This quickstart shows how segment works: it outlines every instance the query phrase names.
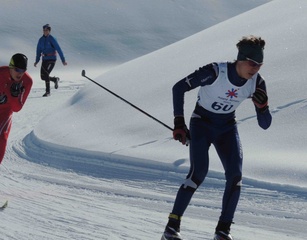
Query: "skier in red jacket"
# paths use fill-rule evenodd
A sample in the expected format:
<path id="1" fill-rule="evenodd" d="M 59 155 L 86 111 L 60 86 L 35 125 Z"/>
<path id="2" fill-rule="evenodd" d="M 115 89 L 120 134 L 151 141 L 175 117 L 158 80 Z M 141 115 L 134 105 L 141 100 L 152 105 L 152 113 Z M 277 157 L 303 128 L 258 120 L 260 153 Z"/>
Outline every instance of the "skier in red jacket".
<path id="1" fill-rule="evenodd" d="M 28 73 L 26 72 L 27 68 L 27 63 L 28 59 L 24 54 L 18 53 L 13 55 L 10 61 L 9 66 L 4 66 L 0 67 L 0 164 L 4 157 L 8 137 L 10 132 L 12 121 L 12 116 L 13 112 L 17 112 L 21 110 L 28 96 L 32 86 L 32 79 Z"/>

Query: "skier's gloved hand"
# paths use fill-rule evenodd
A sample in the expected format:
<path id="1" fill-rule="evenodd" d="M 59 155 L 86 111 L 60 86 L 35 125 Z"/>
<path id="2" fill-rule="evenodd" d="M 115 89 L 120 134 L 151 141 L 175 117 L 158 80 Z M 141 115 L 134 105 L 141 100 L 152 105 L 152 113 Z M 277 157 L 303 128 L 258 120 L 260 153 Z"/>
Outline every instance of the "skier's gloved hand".
<path id="1" fill-rule="evenodd" d="M 257 88 L 252 97 L 252 100 L 255 105 L 260 111 L 260 112 L 264 112 L 268 107 L 268 97 L 265 91 L 260 88 Z"/>
<path id="2" fill-rule="evenodd" d="M 3 93 L 4 94 L 0 94 L 0 104 L 5 104 L 7 101 L 7 96 Z"/>
<path id="3" fill-rule="evenodd" d="M 11 95 L 14 97 L 18 97 L 24 90 L 23 83 L 21 82 L 13 82 L 10 89 Z"/>
<path id="4" fill-rule="evenodd" d="M 188 146 L 190 138 L 189 131 L 185 123 L 184 117 L 180 116 L 178 116 L 174 118 L 174 124 L 173 137 L 174 139 L 179 141 L 184 145 Z"/>

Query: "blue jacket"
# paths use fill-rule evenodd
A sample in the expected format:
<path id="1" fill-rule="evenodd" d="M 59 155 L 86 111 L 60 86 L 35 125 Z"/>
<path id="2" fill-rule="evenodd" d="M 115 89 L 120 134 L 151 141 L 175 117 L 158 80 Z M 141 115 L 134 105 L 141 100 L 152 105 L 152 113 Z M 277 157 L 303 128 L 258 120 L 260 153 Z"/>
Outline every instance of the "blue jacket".
<path id="1" fill-rule="evenodd" d="M 62 62 L 65 62 L 65 58 L 63 53 L 56 39 L 51 35 L 45 36 L 43 35 L 39 40 L 37 46 L 36 55 L 36 59 L 35 63 L 37 63 L 40 61 L 40 57 L 42 56 L 42 60 L 52 60 L 56 61 L 57 57 L 57 53 L 58 53 L 60 57 Z"/>

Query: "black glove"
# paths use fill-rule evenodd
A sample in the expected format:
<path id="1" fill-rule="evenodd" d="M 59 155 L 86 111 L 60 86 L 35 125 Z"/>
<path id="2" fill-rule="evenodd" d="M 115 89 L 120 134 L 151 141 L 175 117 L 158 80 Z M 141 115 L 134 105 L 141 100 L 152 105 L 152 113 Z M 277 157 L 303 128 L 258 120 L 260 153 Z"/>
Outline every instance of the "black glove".
<path id="1" fill-rule="evenodd" d="M 252 100 L 256 107 L 261 111 L 265 111 L 267 109 L 268 101 L 268 97 L 265 91 L 260 88 L 257 88 L 252 97 Z"/>
<path id="2" fill-rule="evenodd" d="M 179 116 L 174 118 L 174 123 L 173 138 L 176 140 L 180 141 L 183 145 L 187 145 L 188 146 L 190 138 L 189 133 L 189 129 L 188 131 L 187 127 L 185 123 L 184 117 Z"/>
<path id="3" fill-rule="evenodd" d="M 14 97 L 18 97 L 24 90 L 24 88 L 22 84 L 24 83 L 20 82 L 13 82 L 10 89 L 11 95 Z"/>
<path id="4" fill-rule="evenodd" d="M 0 104 L 5 104 L 7 101 L 7 96 L 3 93 L 4 94 L 0 94 Z"/>

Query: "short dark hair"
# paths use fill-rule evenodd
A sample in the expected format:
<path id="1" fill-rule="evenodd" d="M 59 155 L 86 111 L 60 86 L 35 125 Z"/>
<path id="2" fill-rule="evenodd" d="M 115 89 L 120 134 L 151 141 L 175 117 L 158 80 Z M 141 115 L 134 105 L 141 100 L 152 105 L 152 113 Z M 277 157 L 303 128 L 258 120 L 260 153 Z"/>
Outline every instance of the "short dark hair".
<path id="1" fill-rule="evenodd" d="M 241 40 L 236 44 L 237 48 L 240 49 L 240 46 L 245 45 L 256 45 L 260 46 L 263 50 L 265 45 L 265 40 L 264 40 L 260 37 L 259 37 L 252 35 L 248 35 L 250 36 L 243 36 Z"/>

